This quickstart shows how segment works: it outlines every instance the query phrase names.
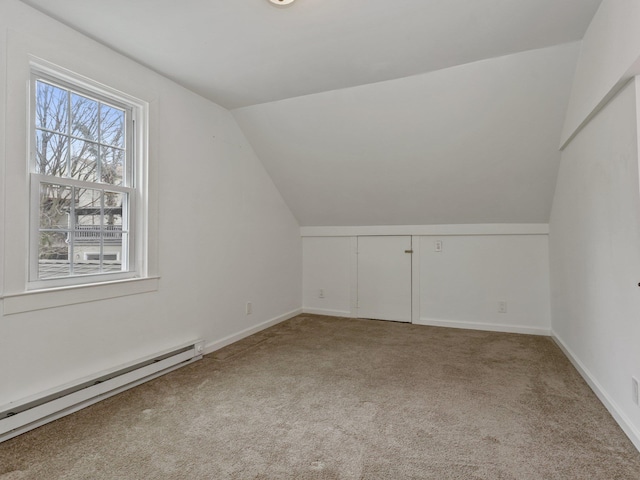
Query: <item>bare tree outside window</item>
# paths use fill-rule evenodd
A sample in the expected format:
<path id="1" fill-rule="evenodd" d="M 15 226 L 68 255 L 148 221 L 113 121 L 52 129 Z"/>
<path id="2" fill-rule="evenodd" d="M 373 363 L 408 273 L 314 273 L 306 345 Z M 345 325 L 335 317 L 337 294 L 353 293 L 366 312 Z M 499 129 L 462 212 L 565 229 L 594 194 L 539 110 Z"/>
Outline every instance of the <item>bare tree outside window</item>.
<path id="1" fill-rule="evenodd" d="M 34 172 L 47 179 L 39 183 L 39 219 L 38 278 L 42 279 L 67 276 L 121 271 L 126 253 L 126 210 L 128 203 L 128 193 L 115 187 L 125 187 L 130 180 L 126 178 L 126 110 L 39 79 L 35 83 L 35 147 Z"/>

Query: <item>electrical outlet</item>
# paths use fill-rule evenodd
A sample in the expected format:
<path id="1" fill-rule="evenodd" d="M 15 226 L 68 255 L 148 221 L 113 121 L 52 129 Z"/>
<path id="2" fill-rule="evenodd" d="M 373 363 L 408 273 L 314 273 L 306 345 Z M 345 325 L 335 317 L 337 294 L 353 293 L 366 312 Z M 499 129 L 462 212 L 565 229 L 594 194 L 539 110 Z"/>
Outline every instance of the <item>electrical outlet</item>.
<path id="1" fill-rule="evenodd" d="M 253 313 L 252 302 L 247 302 L 246 305 L 246 315 L 251 315 Z"/>
<path id="2" fill-rule="evenodd" d="M 639 404 L 639 399 L 638 380 L 634 377 L 632 377 L 632 398 L 633 402 L 637 405 Z"/>
<path id="3" fill-rule="evenodd" d="M 320 288 L 319 293 L 318 297 L 322 299 L 322 298 L 326 298 L 325 297 L 324 289 L 321 289 Z"/>
<path id="4" fill-rule="evenodd" d="M 503 314 L 507 313 L 507 302 L 505 301 L 499 301 L 498 304 L 498 313 L 503 313 Z"/>
<path id="5" fill-rule="evenodd" d="M 434 243 L 434 251 L 437 252 L 442 252 L 443 246 L 443 242 L 440 240 L 436 240 Z"/>

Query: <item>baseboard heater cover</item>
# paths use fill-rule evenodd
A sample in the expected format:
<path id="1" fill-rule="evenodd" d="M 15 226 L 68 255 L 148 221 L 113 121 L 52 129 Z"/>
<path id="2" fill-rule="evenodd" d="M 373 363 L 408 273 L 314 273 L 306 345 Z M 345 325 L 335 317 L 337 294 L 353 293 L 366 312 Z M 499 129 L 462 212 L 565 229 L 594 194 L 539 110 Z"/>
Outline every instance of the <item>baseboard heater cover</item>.
<path id="1" fill-rule="evenodd" d="M 194 341 L 158 353 L 78 381 L 56 388 L 0 407 L 0 442 L 4 441 L 74 412 L 176 369 L 203 358 L 204 341 Z"/>

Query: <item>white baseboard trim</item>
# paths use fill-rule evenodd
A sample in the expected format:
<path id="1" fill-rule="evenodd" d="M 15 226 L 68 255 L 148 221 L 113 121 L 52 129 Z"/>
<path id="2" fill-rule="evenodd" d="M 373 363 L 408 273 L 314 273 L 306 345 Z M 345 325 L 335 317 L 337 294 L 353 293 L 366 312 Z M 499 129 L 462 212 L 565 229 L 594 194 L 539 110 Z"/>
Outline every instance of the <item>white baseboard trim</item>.
<path id="1" fill-rule="evenodd" d="M 634 445 L 639 452 L 640 450 L 640 432 L 617 404 L 607 393 L 591 373 L 565 343 L 556 334 L 552 329 L 551 337 L 563 352 L 590 387 Z"/>
<path id="2" fill-rule="evenodd" d="M 249 328 L 243 330 L 237 333 L 228 336 L 216 341 L 209 343 L 205 346 L 204 354 L 209 354 L 249 336 L 270 327 L 294 317 L 302 313 L 304 311 L 300 308 L 271 319 Z"/>
<path id="3" fill-rule="evenodd" d="M 449 320 L 445 320 L 429 318 L 421 318 L 414 324 L 422 325 L 464 329 L 486 331 L 491 331 L 507 333 L 514 333 L 536 335 L 547 336 L 551 336 L 551 330 L 539 327 L 518 326 L 502 324 L 484 323 L 470 322 Z"/>
<path id="4" fill-rule="evenodd" d="M 337 317 L 343 317 L 350 318 L 352 317 L 351 312 L 347 311 L 337 310 L 326 309 L 310 308 L 303 307 L 303 313 L 312 314 L 323 315 Z"/>

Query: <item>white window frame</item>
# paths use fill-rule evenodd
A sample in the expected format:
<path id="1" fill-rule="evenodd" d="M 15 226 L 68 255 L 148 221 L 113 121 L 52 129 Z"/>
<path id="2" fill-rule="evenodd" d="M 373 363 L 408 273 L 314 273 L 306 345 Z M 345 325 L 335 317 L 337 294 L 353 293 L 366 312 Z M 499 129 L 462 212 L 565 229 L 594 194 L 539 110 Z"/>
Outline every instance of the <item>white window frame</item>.
<path id="1" fill-rule="evenodd" d="M 28 150 L 28 170 L 30 181 L 29 216 L 29 249 L 27 290 L 40 290 L 108 283 L 116 281 L 140 278 L 147 278 L 147 228 L 147 189 L 148 181 L 146 153 L 143 148 L 146 142 L 148 107 L 146 103 L 109 87 L 63 69 L 56 68 L 50 65 L 32 63 L 30 78 L 28 128 L 29 135 Z M 70 178 L 65 178 L 37 173 L 36 164 L 36 80 L 41 80 L 71 91 L 86 97 L 124 109 L 130 118 L 127 122 L 126 141 L 126 162 L 128 185 L 119 186 L 96 182 L 86 182 Z M 123 224 L 128 224 L 128 235 L 127 248 L 123 248 L 121 260 L 127 264 L 127 271 L 107 272 L 96 274 L 74 275 L 44 279 L 38 279 L 38 260 L 40 213 L 40 187 L 42 183 L 97 189 L 128 194 L 127 213 L 123 212 Z"/>

